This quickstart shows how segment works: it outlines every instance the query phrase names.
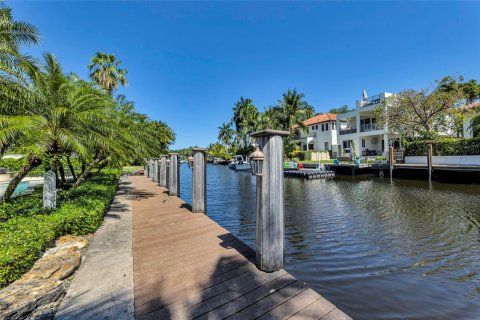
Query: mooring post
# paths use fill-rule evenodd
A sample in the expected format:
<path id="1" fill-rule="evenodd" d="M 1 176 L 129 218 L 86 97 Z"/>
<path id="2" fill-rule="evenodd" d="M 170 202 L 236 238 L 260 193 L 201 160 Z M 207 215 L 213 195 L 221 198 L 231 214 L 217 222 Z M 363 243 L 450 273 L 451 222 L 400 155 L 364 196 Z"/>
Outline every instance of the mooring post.
<path id="1" fill-rule="evenodd" d="M 193 148 L 192 152 L 193 152 L 192 182 L 192 213 L 199 213 L 206 212 L 206 149 L 202 148 Z"/>
<path id="2" fill-rule="evenodd" d="M 150 177 L 153 181 L 154 173 L 154 162 L 153 158 L 151 159 L 150 160 Z"/>
<path id="3" fill-rule="evenodd" d="M 427 147 L 427 161 L 428 169 L 429 181 L 431 184 L 432 176 L 432 170 L 433 162 L 432 164 L 433 156 L 433 148 L 432 144 L 428 144 Z"/>
<path id="4" fill-rule="evenodd" d="M 167 156 L 161 156 L 160 162 L 160 166 L 159 170 L 160 172 L 159 181 L 159 185 L 162 187 L 167 187 L 166 179 L 167 175 L 167 166 L 166 164 Z"/>
<path id="5" fill-rule="evenodd" d="M 158 186 L 160 183 L 160 175 L 161 171 L 160 168 L 161 162 L 161 158 L 157 158 L 156 163 L 156 181 Z"/>
<path id="6" fill-rule="evenodd" d="M 261 271 L 272 272 L 277 271 L 283 268 L 284 262 L 284 174 L 283 163 L 284 149 L 282 136 L 288 136 L 288 132 L 271 130 L 265 130 L 252 134 L 264 156 L 263 166 L 261 171 L 263 175 L 257 176 L 256 191 L 257 210 L 256 227 L 256 265 Z"/>
<path id="7" fill-rule="evenodd" d="M 156 182 L 157 182 L 157 169 L 158 161 L 155 157 L 155 159 L 153 159 L 153 181 Z"/>
<path id="8" fill-rule="evenodd" d="M 170 153 L 169 172 L 169 179 L 168 183 L 169 195 L 172 196 L 176 196 L 180 197 L 180 185 L 179 174 L 180 170 L 179 163 L 179 155 L 176 153 Z"/>
<path id="9" fill-rule="evenodd" d="M 389 158 L 390 174 L 390 178 L 392 181 L 393 177 L 393 173 L 394 157 L 394 146 L 390 146 Z"/>

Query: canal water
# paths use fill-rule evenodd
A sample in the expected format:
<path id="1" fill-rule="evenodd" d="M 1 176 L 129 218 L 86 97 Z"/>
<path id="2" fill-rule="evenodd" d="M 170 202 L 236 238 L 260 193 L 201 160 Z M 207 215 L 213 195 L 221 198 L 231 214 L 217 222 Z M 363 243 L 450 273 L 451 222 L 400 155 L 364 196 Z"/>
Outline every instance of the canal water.
<path id="1" fill-rule="evenodd" d="M 389 179 L 382 180 L 368 176 L 355 178 L 338 176 L 330 180 L 313 180 L 285 179 L 285 265 L 287 270 L 299 279 L 307 283 L 342 310 L 356 319 L 480 319 L 480 185 L 459 185 L 435 183 L 430 187 L 426 181 L 396 180 L 392 184 Z M 251 246 L 255 248 L 255 179 L 250 172 L 234 172 L 225 166 L 207 165 L 207 208 L 209 216 Z M 181 197 L 191 204 L 191 171 L 186 164 L 181 167 Z"/>

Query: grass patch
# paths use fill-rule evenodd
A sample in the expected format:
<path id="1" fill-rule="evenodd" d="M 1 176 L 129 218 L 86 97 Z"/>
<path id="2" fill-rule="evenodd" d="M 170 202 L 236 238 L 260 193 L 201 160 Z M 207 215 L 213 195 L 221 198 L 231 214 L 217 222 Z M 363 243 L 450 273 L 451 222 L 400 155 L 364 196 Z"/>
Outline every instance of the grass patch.
<path id="1" fill-rule="evenodd" d="M 0 207 L 0 216 L 9 220 L 0 223 L 0 287 L 3 287 L 16 280 L 23 274 L 28 271 L 45 250 L 53 244 L 54 240 L 65 234 L 82 235 L 94 232 L 103 223 L 103 217 L 109 206 L 115 194 L 119 175 L 117 171 L 105 172 L 91 178 L 83 183 L 76 189 L 58 193 L 57 202 L 58 209 L 48 212 L 44 212 L 42 206 L 42 189 L 38 188 L 30 195 L 15 198 Z"/>
<path id="2" fill-rule="evenodd" d="M 128 174 L 140 169 L 142 169 L 145 167 L 141 166 L 124 166 L 122 169 L 122 174 Z"/>

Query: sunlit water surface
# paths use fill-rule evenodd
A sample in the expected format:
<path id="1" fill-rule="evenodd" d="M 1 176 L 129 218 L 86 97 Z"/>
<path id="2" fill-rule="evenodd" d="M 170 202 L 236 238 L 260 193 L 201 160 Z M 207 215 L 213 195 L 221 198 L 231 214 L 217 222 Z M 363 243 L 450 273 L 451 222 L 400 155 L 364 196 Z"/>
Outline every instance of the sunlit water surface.
<path id="1" fill-rule="evenodd" d="M 285 268 L 299 279 L 307 283 L 342 310 L 356 319 L 480 319 L 480 185 L 469 185 L 435 184 L 430 188 L 427 181 L 390 181 L 367 176 L 355 179 L 339 176 L 331 180 L 313 180 L 285 179 Z M 255 248 L 255 178 L 248 172 L 234 172 L 225 166 L 207 165 L 207 208 L 209 216 L 251 246 Z M 181 168 L 181 197 L 191 204 L 191 170 L 185 164 Z"/>

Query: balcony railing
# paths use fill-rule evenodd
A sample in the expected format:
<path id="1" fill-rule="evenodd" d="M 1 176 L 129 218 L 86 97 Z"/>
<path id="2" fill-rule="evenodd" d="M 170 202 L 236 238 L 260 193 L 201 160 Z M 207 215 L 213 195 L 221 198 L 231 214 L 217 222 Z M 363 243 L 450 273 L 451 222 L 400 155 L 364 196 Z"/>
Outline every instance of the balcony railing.
<path id="1" fill-rule="evenodd" d="M 349 134 L 353 133 L 357 133 L 357 129 L 355 128 L 351 129 L 340 130 L 339 133 L 341 135 Z"/>
<path id="2" fill-rule="evenodd" d="M 361 124 L 360 127 L 360 132 L 365 132 L 377 130 L 382 130 L 383 128 L 381 127 L 377 127 L 376 124 Z"/>
<path id="3" fill-rule="evenodd" d="M 364 100 L 363 99 L 363 103 L 362 107 L 365 107 L 371 105 L 377 104 L 381 102 L 381 100 L 380 95 L 377 95 L 370 97 Z"/>
<path id="4" fill-rule="evenodd" d="M 316 132 L 312 132 L 308 134 L 308 137 L 316 137 Z"/>

